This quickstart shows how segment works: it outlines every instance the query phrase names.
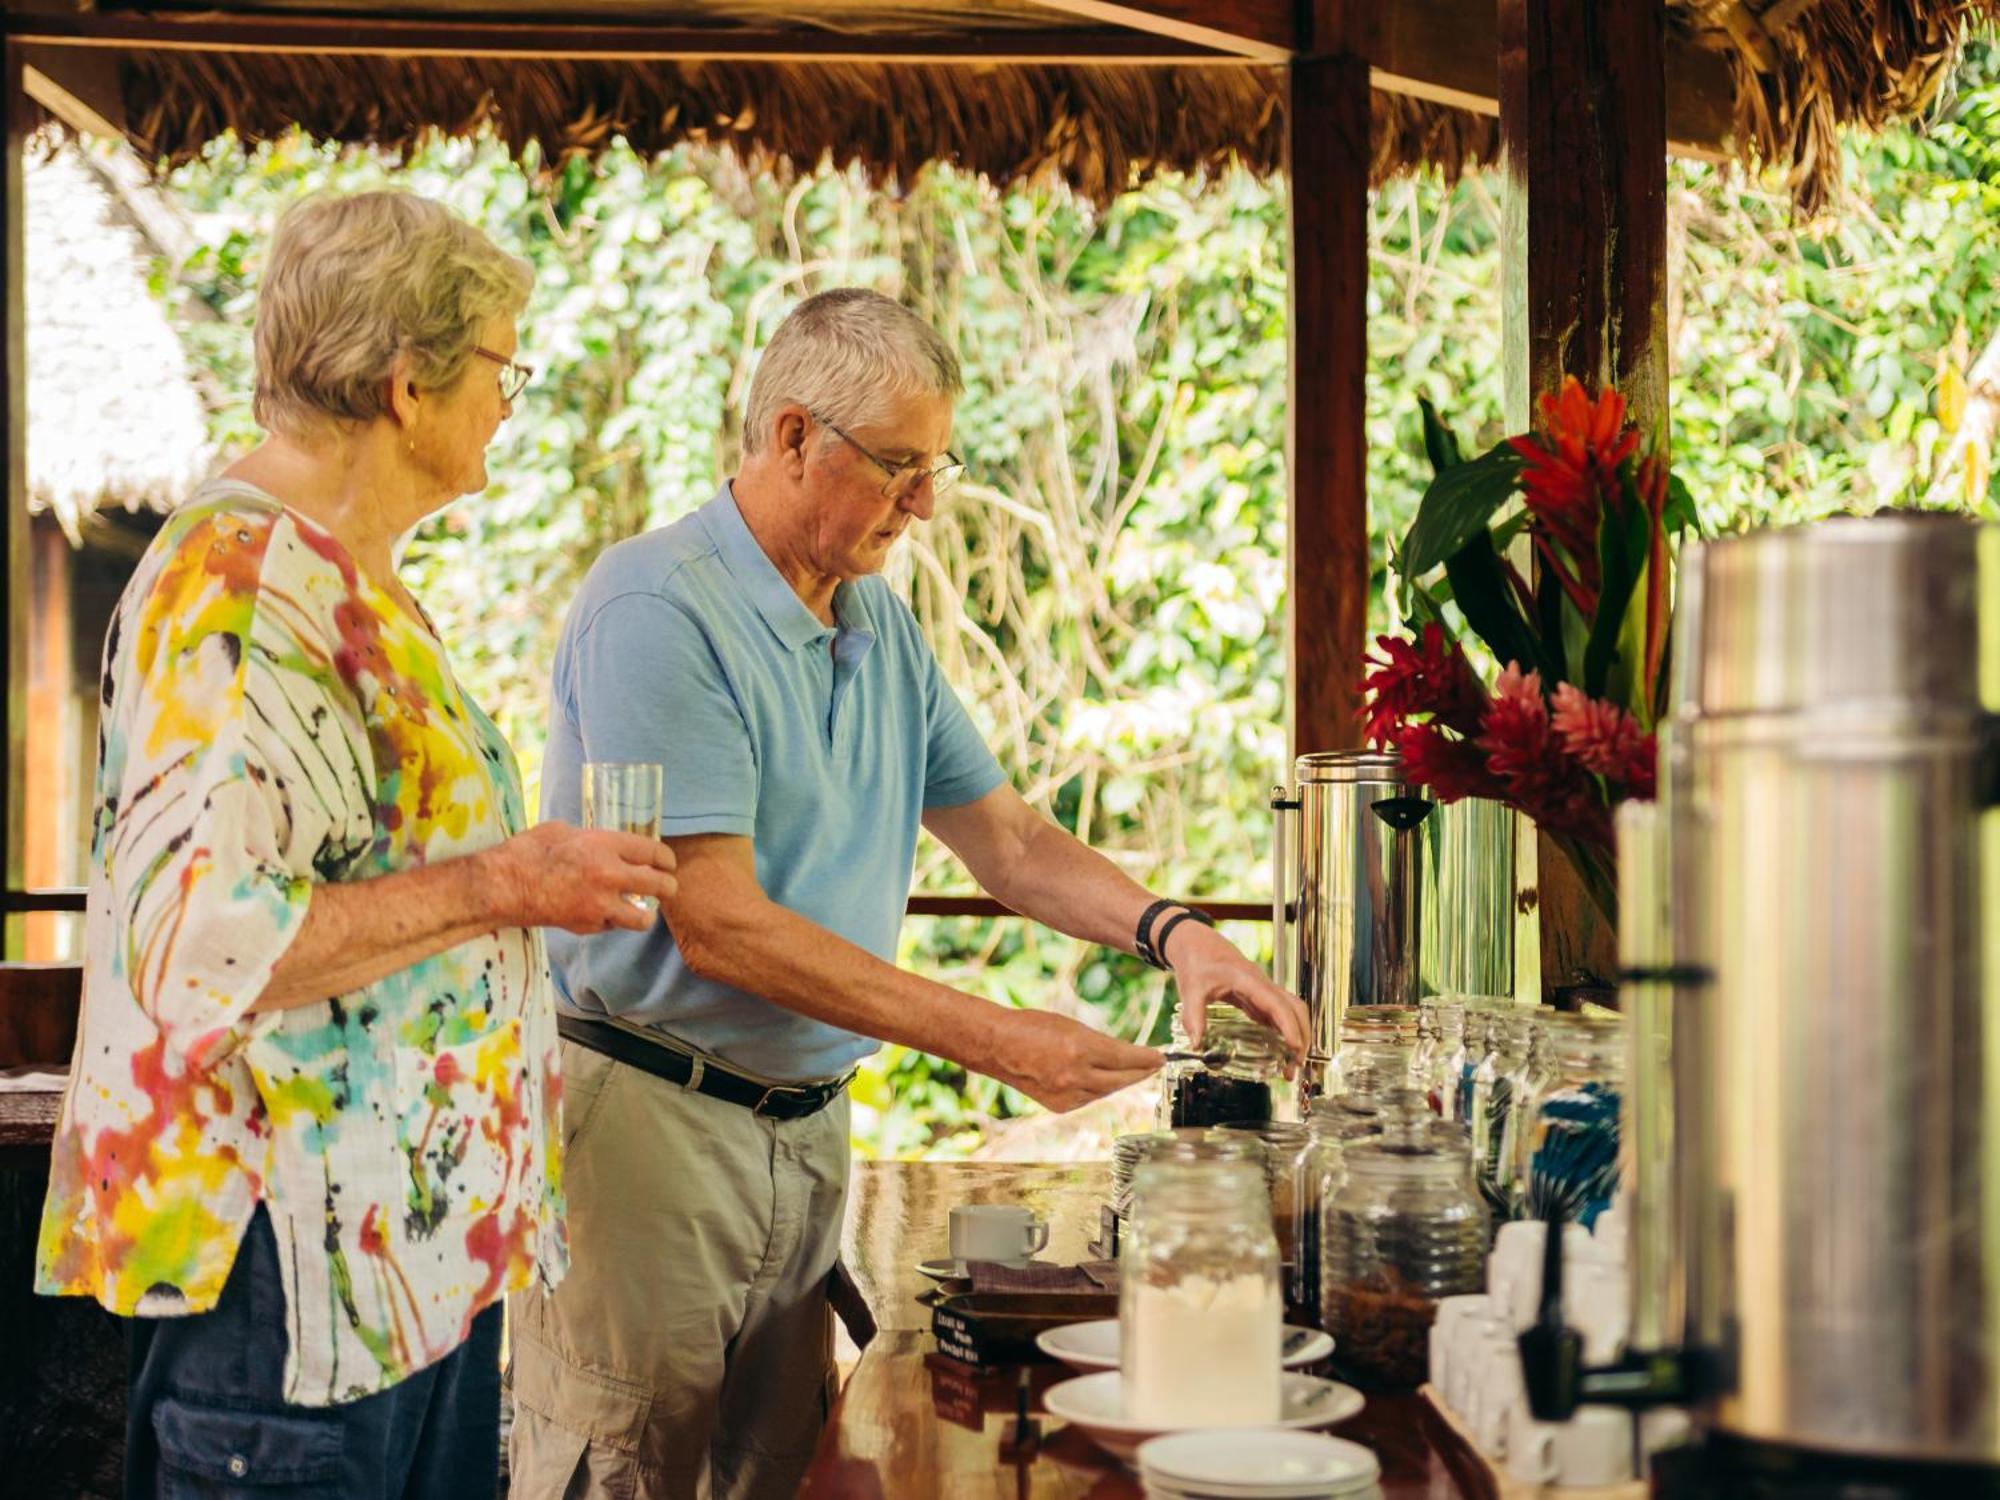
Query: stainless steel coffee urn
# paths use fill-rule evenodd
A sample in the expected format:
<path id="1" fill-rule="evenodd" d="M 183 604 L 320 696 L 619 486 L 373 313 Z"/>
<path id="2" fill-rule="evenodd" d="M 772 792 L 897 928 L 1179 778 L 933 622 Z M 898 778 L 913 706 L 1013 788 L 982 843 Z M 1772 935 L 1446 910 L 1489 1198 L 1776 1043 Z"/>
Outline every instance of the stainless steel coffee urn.
<path id="1" fill-rule="evenodd" d="M 1585 1372 L 1572 1391 L 1581 1400 L 1630 1399 L 1677 1363 L 1717 1464 L 1697 1492 L 1739 1493 L 1718 1474 L 1867 1475 L 1885 1493 L 1986 1493 L 2000 1474 L 2000 810 L 2000 528 L 1940 514 L 1899 513 L 1828 521 L 1697 545 L 1683 558 L 1673 715 L 1661 742 L 1668 964 L 1627 977 L 1627 998 L 1666 986 L 1673 999 L 1635 1031 L 1635 1063 L 1669 1076 L 1635 1077 L 1634 1095 L 1671 1089 L 1671 1120 L 1636 1157 L 1637 1224 L 1669 1238 L 1663 1263 L 1639 1256 L 1633 1329 L 1678 1346 L 1664 1353 L 1640 1346 L 1623 1371 Z"/>
<path id="2" fill-rule="evenodd" d="M 1295 762 L 1296 788 L 1274 788 L 1273 973 L 1278 982 L 1300 994 L 1309 1008 L 1310 1049 L 1301 1072 L 1301 1094 L 1309 1099 L 1326 1093 L 1344 1014 L 1351 1006 L 1415 1005 L 1423 995 L 1442 991 L 1492 993 L 1511 987 L 1513 814 L 1501 805 L 1473 800 L 1441 806 L 1408 781 L 1394 752 L 1347 751 L 1307 754 Z"/>

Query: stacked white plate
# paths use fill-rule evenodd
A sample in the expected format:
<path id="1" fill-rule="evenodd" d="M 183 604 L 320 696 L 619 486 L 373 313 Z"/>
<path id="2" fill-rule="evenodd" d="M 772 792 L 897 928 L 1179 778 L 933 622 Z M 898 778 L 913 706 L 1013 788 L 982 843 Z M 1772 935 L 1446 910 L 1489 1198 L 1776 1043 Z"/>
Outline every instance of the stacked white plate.
<path id="1" fill-rule="evenodd" d="M 1122 1460 L 1132 1463 L 1136 1449 L 1147 1441 L 1167 1434 L 1160 1423 L 1135 1420 L 1126 1413 L 1121 1371 L 1110 1369 L 1059 1382 L 1043 1392 L 1043 1407 L 1050 1415 L 1076 1426 L 1101 1447 Z M 1277 1420 L 1259 1431 L 1260 1437 L 1274 1436 L 1274 1429 L 1305 1431 L 1338 1425 L 1362 1412 L 1366 1399 L 1354 1388 L 1295 1371 L 1281 1375 L 1281 1411 Z M 1236 1430 L 1217 1428 L 1182 1427 L 1180 1433 Z"/>
<path id="2" fill-rule="evenodd" d="M 1350 1441 L 1307 1432 L 1260 1429 L 1212 1429 L 1182 1432 L 1150 1439 L 1139 1446 L 1134 1459 L 1149 1500 L 1325 1500 L 1374 1494 L 1381 1467 L 1371 1449 Z"/>

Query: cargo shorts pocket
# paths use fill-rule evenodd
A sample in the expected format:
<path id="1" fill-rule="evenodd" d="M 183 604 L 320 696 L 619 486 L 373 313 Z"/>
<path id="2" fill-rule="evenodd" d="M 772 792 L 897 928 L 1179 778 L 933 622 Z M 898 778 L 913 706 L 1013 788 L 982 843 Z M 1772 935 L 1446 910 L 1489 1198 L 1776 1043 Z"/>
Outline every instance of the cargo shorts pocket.
<path id="1" fill-rule="evenodd" d="M 279 1495 L 331 1500 L 340 1495 L 345 1423 L 338 1413 L 315 1414 L 243 1409 L 202 1404 L 175 1397 L 164 1397 L 154 1405 L 152 1420 L 159 1451 L 159 1493 L 169 1500 L 246 1500 Z"/>

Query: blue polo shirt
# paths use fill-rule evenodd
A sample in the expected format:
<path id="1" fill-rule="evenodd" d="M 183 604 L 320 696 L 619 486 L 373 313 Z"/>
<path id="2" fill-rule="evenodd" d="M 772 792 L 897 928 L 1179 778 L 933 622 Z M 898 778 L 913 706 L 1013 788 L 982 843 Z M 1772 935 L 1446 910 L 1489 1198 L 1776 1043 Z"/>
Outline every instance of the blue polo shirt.
<path id="1" fill-rule="evenodd" d="M 569 612 L 554 662 L 551 720 L 540 798 L 543 817 L 580 822 L 580 765 L 586 760 L 661 762 L 665 769 L 663 835 L 728 834 L 751 839 L 759 882 L 772 900 L 893 963 L 924 809 L 976 801 L 1003 783 L 1003 774 L 944 678 L 909 609 L 878 576 L 836 588 L 833 629 L 822 624 L 780 575 L 746 526 L 727 483 L 714 499 L 681 521 L 610 548 L 593 566 Z M 842 1073 L 880 1043 L 698 975 L 687 967 L 664 923 L 645 933 L 621 931 L 584 937 L 551 930 L 547 949 L 565 1008 L 641 1023 L 735 1066 L 784 1081 Z"/>

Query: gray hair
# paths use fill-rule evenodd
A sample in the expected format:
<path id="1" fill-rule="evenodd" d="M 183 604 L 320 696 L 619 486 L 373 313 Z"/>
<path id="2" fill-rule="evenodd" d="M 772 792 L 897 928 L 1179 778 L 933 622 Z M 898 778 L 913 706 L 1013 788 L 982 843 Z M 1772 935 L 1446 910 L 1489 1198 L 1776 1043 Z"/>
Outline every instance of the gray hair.
<path id="1" fill-rule="evenodd" d="M 254 330 L 256 381 L 253 411 L 260 426 L 299 439 L 326 423 L 364 423 L 389 412 L 387 379 L 398 356 L 409 355 L 419 387 L 447 388 L 464 374 L 485 323 L 497 316 L 519 316 L 533 287 L 533 272 L 526 262 L 501 250 L 480 230 L 437 203 L 400 191 L 376 191 L 345 195 L 315 195 L 286 210 L 274 234 L 258 294 Z"/>
<path id="2" fill-rule="evenodd" d="M 883 421 L 892 402 L 914 396 L 959 396 L 964 386 L 958 358 L 936 331 L 908 308 L 876 292 L 858 288 L 840 288 L 817 294 L 800 303 L 781 323 L 762 355 L 749 387 L 743 443 L 746 455 L 760 452 L 778 410 L 789 404 L 803 404 L 841 427 L 866 427 Z"/>

